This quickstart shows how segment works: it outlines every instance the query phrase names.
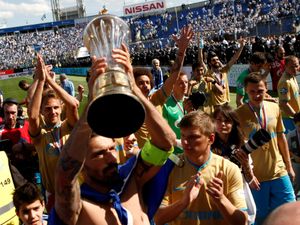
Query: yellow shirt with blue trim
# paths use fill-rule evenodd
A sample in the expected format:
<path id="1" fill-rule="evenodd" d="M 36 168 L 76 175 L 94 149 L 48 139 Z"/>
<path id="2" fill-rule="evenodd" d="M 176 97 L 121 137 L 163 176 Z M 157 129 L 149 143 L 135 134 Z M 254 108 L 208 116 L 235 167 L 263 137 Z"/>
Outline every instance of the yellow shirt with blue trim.
<path id="1" fill-rule="evenodd" d="M 217 81 L 218 81 L 219 85 L 220 85 L 224 86 L 225 92 L 223 93 L 219 93 L 216 88 L 215 85 L 210 82 L 208 84 L 208 90 L 211 90 L 211 102 L 214 106 L 218 105 L 222 105 L 228 102 L 230 102 L 230 98 L 228 76 L 228 72 L 227 67 L 225 67 L 220 71 L 221 75 L 221 79 L 218 79 L 213 71 L 209 70 L 206 76 L 210 77 Z"/>
<path id="2" fill-rule="evenodd" d="M 241 173 L 239 169 L 235 164 L 224 158 L 213 153 L 212 153 L 210 159 L 205 167 L 201 171 L 201 179 L 203 179 L 204 183 L 200 190 L 198 197 L 173 221 L 168 223 L 174 225 L 184 224 L 193 225 L 199 224 L 204 225 L 219 225 L 226 224 L 225 221 L 217 207 L 212 201 L 211 197 L 207 194 L 206 189 L 208 182 L 222 170 L 224 174 L 223 179 L 223 186 L 224 194 L 235 207 L 242 210 L 246 210 L 247 206 L 246 207 L 245 197 L 243 189 L 243 182 Z M 166 206 L 176 202 L 182 198 L 186 183 L 191 177 L 197 173 L 197 169 L 185 159 L 185 165 L 181 168 L 175 166 L 169 177 L 168 187 L 162 204 Z"/>
<path id="3" fill-rule="evenodd" d="M 288 104 L 292 107 L 295 112 L 299 112 L 300 110 L 299 88 L 299 87 L 295 76 L 291 76 L 285 73 L 284 73 L 280 79 L 278 85 L 278 91 L 279 101 L 288 102 Z M 282 111 L 282 117 L 287 118 L 289 118 L 290 117 L 283 112 L 285 111 Z"/>
<path id="4" fill-rule="evenodd" d="M 271 136 L 271 140 L 267 143 L 255 150 L 251 153 L 251 157 L 253 161 L 253 171 L 255 175 L 260 182 L 265 181 L 276 179 L 287 174 L 284 161 L 281 154 L 279 150 L 277 138 L 277 133 L 283 133 L 285 129 L 283 124 L 282 119 L 281 113 L 279 107 L 276 103 L 265 101 L 263 103 L 267 120 L 266 123 L 266 129 Z M 241 128 L 246 138 L 251 138 L 253 134 L 261 128 L 260 124 L 257 119 L 255 115 L 251 109 L 248 104 L 244 104 L 236 110 L 238 115 L 240 123 Z"/>

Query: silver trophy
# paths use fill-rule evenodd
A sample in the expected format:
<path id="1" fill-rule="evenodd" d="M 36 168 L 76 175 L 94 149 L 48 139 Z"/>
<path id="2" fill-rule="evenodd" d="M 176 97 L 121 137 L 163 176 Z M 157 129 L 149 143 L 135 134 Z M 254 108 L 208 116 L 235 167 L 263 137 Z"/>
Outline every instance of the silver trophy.
<path id="1" fill-rule="evenodd" d="M 123 66 L 112 59 L 112 50 L 116 48 L 121 48 L 122 42 L 128 46 L 130 35 L 130 30 L 128 26 L 123 20 L 116 16 L 106 14 L 97 17 L 90 22 L 89 22 L 84 31 L 83 38 L 84 44 L 89 51 L 90 55 L 98 58 L 105 57 L 108 65 L 105 73 L 99 76 L 95 83 L 92 92 L 93 99 L 88 108 L 87 120 L 93 131 L 100 135 L 113 138 L 124 137 L 138 130 L 144 122 L 145 116 L 145 111 L 143 105 L 139 100 L 132 92 L 131 84 L 125 71 Z"/>

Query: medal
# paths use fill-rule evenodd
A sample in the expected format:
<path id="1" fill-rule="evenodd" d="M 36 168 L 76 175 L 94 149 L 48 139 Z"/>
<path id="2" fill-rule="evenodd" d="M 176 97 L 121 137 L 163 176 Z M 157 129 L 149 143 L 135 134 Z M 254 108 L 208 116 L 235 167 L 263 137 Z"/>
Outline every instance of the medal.
<path id="1" fill-rule="evenodd" d="M 268 142 L 266 143 L 261 147 L 263 149 L 261 150 L 268 151 L 269 149 L 269 143 Z"/>

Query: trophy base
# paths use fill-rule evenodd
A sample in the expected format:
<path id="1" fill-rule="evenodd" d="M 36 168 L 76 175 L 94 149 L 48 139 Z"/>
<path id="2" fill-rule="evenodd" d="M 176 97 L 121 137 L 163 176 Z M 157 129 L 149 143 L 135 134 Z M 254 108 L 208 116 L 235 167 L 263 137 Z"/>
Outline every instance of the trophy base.
<path id="1" fill-rule="evenodd" d="M 87 121 L 92 130 L 99 135 L 112 138 L 116 138 L 125 137 L 137 131 L 141 127 L 144 122 L 145 116 L 145 111 L 143 106 L 136 96 L 132 94 L 128 93 L 114 93 L 112 94 L 106 94 L 95 99 L 91 103 L 88 109 L 87 116 Z"/>

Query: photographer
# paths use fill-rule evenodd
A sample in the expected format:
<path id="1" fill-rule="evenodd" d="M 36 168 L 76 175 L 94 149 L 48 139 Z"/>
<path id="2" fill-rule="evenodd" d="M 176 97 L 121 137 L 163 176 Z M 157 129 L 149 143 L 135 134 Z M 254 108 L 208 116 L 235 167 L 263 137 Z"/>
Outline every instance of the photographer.
<path id="1" fill-rule="evenodd" d="M 254 133 L 262 128 L 268 132 L 271 135 L 272 139 L 251 153 L 251 156 L 253 160 L 253 168 L 254 174 L 260 183 L 260 189 L 256 190 L 252 189 L 252 193 L 258 210 L 257 211 L 256 224 L 261 224 L 271 211 L 277 207 L 287 202 L 295 201 L 295 197 L 291 181 L 295 179 L 295 174 L 291 164 L 287 143 L 284 133 L 284 128 L 280 111 L 278 104 L 264 100 L 266 92 L 267 91 L 265 81 L 260 73 L 250 73 L 245 79 L 244 84 L 246 92 L 249 97 L 249 102 L 241 106 L 236 110 L 241 126 L 242 131 L 248 139 L 251 139 Z"/>
<path id="2" fill-rule="evenodd" d="M 214 112 L 213 117 L 215 119 L 216 129 L 215 140 L 211 148 L 213 153 L 220 155 L 228 159 L 232 162 L 239 166 L 243 175 L 244 186 L 244 190 L 246 199 L 249 225 L 250 224 L 254 223 L 255 218 L 256 214 L 256 206 L 253 197 L 249 188 L 249 186 L 254 189 L 259 190 L 260 185 L 257 179 L 254 175 L 251 167 L 250 162 L 252 162 L 251 157 L 241 150 L 240 149 L 245 143 L 245 139 L 241 130 L 237 115 L 235 111 L 228 104 L 224 104 L 224 105 L 217 107 Z"/>
<path id="3" fill-rule="evenodd" d="M 20 111 L 18 105 L 19 105 L 17 100 L 13 98 L 8 98 L 4 100 L 3 105 L 4 122 L 0 127 L 0 139 L 2 140 L 7 139 L 11 141 L 12 145 L 25 142 L 26 143 L 31 143 L 31 140 L 28 133 L 28 129 L 29 125 L 28 121 L 23 119 L 22 116 L 22 111 Z M 5 149 L 10 153 L 11 149 Z"/>

